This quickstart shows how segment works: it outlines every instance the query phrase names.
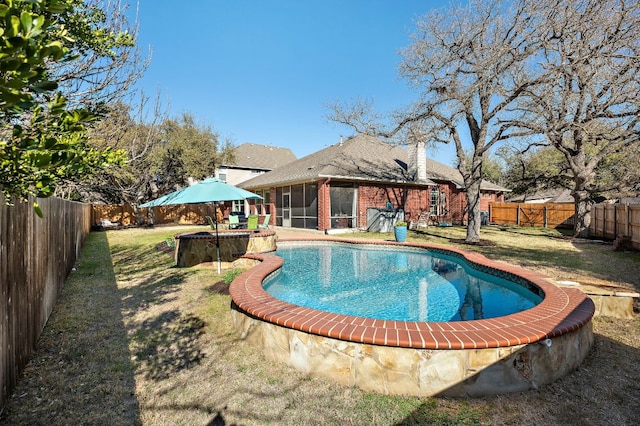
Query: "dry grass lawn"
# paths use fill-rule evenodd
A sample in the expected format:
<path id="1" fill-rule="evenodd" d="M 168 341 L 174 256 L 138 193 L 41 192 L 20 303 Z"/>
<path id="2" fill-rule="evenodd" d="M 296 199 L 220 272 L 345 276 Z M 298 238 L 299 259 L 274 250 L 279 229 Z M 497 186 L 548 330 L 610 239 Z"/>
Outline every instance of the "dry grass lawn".
<path id="1" fill-rule="evenodd" d="M 264 358 L 260 350 L 238 339 L 230 326 L 228 286 L 211 268 L 174 268 L 172 257 L 156 248 L 168 237 L 182 230 L 174 228 L 118 230 L 91 234 L 81 256 L 78 270 L 70 277 L 16 391 L 0 416 L 0 424 L 58 425 L 79 424 L 114 425 L 415 425 L 427 424 L 556 425 L 640 425 L 640 319 L 628 320 L 597 318 L 593 321 L 596 338 L 593 350 L 578 370 L 551 385 L 524 393 L 472 399 L 419 398 L 371 394 L 312 377 Z M 571 241 L 553 230 L 483 228 L 482 238 L 492 241 L 493 245 L 466 247 L 492 257 L 538 270 L 554 278 L 617 285 L 640 290 L 640 253 L 614 253 L 609 245 Z M 464 230 L 458 228 L 436 229 L 423 233 L 410 233 L 410 239 L 447 244 L 464 237 Z M 357 234 L 367 238 L 390 238 L 388 234 Z"/>

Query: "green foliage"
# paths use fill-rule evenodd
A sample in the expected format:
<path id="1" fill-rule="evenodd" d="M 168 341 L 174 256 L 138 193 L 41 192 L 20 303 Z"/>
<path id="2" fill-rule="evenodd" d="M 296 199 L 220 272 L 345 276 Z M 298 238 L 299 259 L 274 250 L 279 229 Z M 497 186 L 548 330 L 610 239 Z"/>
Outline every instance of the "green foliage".
<path id="1" fill-rule="evenodd" d="M 198 124 L 191 113 L 185 113 L 179 118 L 165 118 L 156 115 L 150 122 L 136 116 L 129 105 L 120 103 L 109 106 L 105 117 L 91 129 L 89 145 L 100 150 L 108 148 L 125 151 L 128 159 L 126 163 L 109 168 L 93 176 L 82 176 L 76 181 L 67 183 L 64 188 L 68 198 L 90 202 L 139 204 L 144 200 L 149 200 L 186 186 L 190 177 L 200 180 L 213 175 L 216 168 L 224 162 L 233 160 L 233 147 L 228 141 L 220 141 L 218 135 L 208 126 Z"/>
<path id="2" fill-rule="evenodd" d="M 506 179 L 504 167 L 500 159 L 500 155 L 494 156 L 488 151 L 483 154 L 482 169 L 482 178 L 493 183 L 504 186 L 509 187 L 510 182 Z M 470 168 L 469 162 L 473 155 L 473 151 L 465 151 L 465 160 L 467 164 L 465 164 L 466 170 Z"/>
<path id="3" fill-rule="evenodd" d="M 17 0 L 4 2 L 0 6 L 0 93 L 1 106 L 0 115 L 4 121 L 17 111 L 32 108 L 36 101 L 35 94 L 51 92 L 57 88 L 57 83 L 47 79 L 46 62 L 63 60 L 68 53 L 69 34 L 67 28 L 58 21 L 59 15 L 70 11 L 71 5 L 63 1 L 36 1 Z"/>
<path id="4" fill-rule="evenodd" d="M 395 226 L 398 227 L 405 227 L 407 226 L 407 222 L 403 221 L 399 221 L 395 223 Z"/>
<path id="5" fill-rule="evenodd" d="M 223 274 L 222 278 L 225 283 L 229 284 L 238 276 L 245 270 L 241 269 L 237 269 L 233 268 L 235 269 L 228 270 Z"/>
<path id="6" fill-rule="evenodd" d="M 531 194 L 543 190 L 561 188 L 573 188 L 575 179 L 565 156 L 557 149 L 551 145 L 529 150 L 525 153 L 516 152 L 506 149 L 500 150 L 500 154 L 507 166 L 505 173 L 505 178 L 514 195 Z M 626 146 L 603 157 L 596 167 L 589 183 L 586 187 L 592 199 L 602 196 L 616 198 L 622 196 L 636 196 L 640 190 L 640 171 L 637 166 L 640 159 L 640 155 L 634 146 Z M 588 143 L 582 148 L 588 158 L 597 154 L 598 146 Z"/>
<path id="7" fill-rule="evenodd" d="M 86 128 L 98 118 L 93 112 L 80 108 L 69 108 L 64 97 L 54 91 L 59 87 L 57 82 L 49 79 L 48 66 L 52 63 L 72 60 L 71 48 L 81 46 L 72 36 L 66 23 L 79 19 L 75 8 L 83 3 L 78 0 L 9 0 L 0 4 L 0 126 L 0 190 L 5 194 L 5 202 L 10 202 L 15 197 L 25 201 L 29 196 L 50 197 L 59 183 L 74 176 L 90 173 L 107 165 L 123 162 L 124 152 L 110 149 L 100 150 L 90 149 L 87 145 Z M 91 38 L 93 33 L 82 33 L 86 37 Z"/>
<path id="8" fill-rule="evenodd" d="M 537 149 L 530 149 L 526 153 L 522 153 L 506 149 L 501 150 L 500 154 L 507 165 L 505 173 L 505 179 L 509 182 L 509 186 L 513 191 L 513 195 L 532 194 L 541 190 L 558 188 L 569 187 L 569 183 L 568 166 L 566 160 L 558 150 L 552 147 L 541 147 Z"/>
<path id="9" fill-rule="evenodd" d="M 92 51 L 105 58 L 114 58 L 118 53 L 118 49 L 125 47 L 134 47 L 136 42 L 135 36 L 126 30 L 117 32 L 105 26 L 108 21 L 106 11 L 95 5 L 97 3 L 86 2 L 83 0 L 73 0 L 74 9 L 74 13 L 67 16 L 66 25 L 76 41 L 73 46 L 73 50 L 76 54 L 81 56 L 88 51 Z"/>
<path id="10" fill-rule="evenodd" d="M 219 136 L 210 127 L 198 124 L 192 114 L 186 112 L 178 119 L 167 119 L 160 125 L 160 142 L 154 147 L 154 151 L 151 155 L 153 164 L 151 173 L 165 174 L 170 163 L 173 167 L 173 172 L 177 174 L 174 178 L 177 184 L 182 185 L 189 177 L 200 180 L 212 175 L 216 167 L 229 155 L 230 146 L 220 146 Z"/>
<path id="11" fill-rule="evenodd" d="M 80 175 L 91 173 L 101 168 L 105 164 L 121 163 L 123 152 L 108 148 L 101 151 L 87 147 L 85 125 L 96 118 L 90 112 L 81 109 L 67 110 L 64 99 L 57 94 L 47 105 L 33 108 L 31 119 L 25 123 L 12 125 L 10 138 L 0 141 L 0 177 L 2 189 L 7 197 L 14 196 L 22 198 L 32 195 L 42 198 L 52 196 L 55 188 L 61 181 Z"/>

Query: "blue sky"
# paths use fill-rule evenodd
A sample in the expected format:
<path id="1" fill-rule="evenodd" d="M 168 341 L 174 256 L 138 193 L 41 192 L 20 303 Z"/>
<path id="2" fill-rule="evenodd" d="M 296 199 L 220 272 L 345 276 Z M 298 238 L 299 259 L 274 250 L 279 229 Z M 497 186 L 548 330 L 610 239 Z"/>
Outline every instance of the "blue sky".
<path id="1" fill-rule="evenodd" d="M 399 50 L 407 46 L 416 21 L 432 7 L 439 7 L 446 2 L 421 0 L 183 0 L 139 0 L 139 44 L 144 50 L 149 45 L 153 50 L 151 66 L 138 84 L 152 98 L 159 89 L 163 101 L 168 102 L 171 116 L 177 116 L 186 111 L 193 113 L 199 123 L 210 126 L 223 137 L 237 145 L 246 142 L 290 148 L 300 158 L 339 141 L 341 135 L 349 136 L 353 130 L 327 120 L 328 104 L 338 101 L 348 102 L 360 97 L 373 100 L 378 111 L 384 113 L 408 104 L 414 97 L 405 81 L 398 78 Z M 455 156 L 452 146 L 446 146 L 429 153 L 431 157 L 450 166 Z"/>

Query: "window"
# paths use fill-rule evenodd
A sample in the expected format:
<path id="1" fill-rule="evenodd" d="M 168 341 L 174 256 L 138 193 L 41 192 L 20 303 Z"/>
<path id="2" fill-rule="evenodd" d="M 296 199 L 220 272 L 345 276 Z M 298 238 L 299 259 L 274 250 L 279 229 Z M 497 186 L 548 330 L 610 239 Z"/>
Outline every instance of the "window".
<path id="1" fill-rule="evenodd" d="M 218 171 L 218 177 L 221 181 L 226 183 L 227 181 L 227 168 L 225 167 L 220 167 Z"/>
<path id="2" fill-rule="evenodd" d="M 313 183 L 311 184 L 295 185 L 291 187 L 291 207 L 292 227 L 310 229 L 317 229 L 317 184 Z"/>
<path id="3" fill-rule="evenodd" d="M 282 187 L 278 187 L 277 189 L 276 187 L 276 196 L 275 200 L 276 210 L 276 225 L 278 226 L 282 226 L 283 222 L 282 203 L 283 193 L 283 189 Z"/>
<path id="4" fill-rule="evenodd" d="M 304 217 L 304 185 L 292 185 L 291 188 L 291 211 L 292 217 Z"/>
<path id="5" fill-rule="evenodd" d="M 317 184 L 313 183 L 314 184 L 305 184 L 305 201 L 304 205 L 305 207 L 305 211 L 304 215 L 308 218 L 315 218 L 315 223 L 314 228 L 317 228 L 317 203 L 318 189 Z"/>
<path id="6" fill-rule="evenodd" d="M 357 207 L 357 189 L 351 184 L 340 185 L 332 184 L 330 188 L 331 220 L 331 228 L 353 228 L 357 227 L 357 219 L 356 215 Z"/>
<path id="7" fill-rule="evenodd" d="M 261 199 L 255 199 L 255 205 L 257 210 L 259 214 L 266 213 L 270 213 L 270 194 L 269 190 L 258 190 L 254 192 L 263 198 Z"/>
<path id="8" fill-rule="evenodd" d="M 316 183 L 310 183 L 276 188 L 276 198 L 274 201 L 276 205 L 276 224 L 279 226 L 290 226 L 294 228 L 317 229 L 318 225 L 317 210 L 317 193 L 318 191 Z M 265 204 L 270 197 L 269 191 L 265 191 Z M 285 218 L 285 214 L 290 215 Z M 290 223 L 285 221 L 290 219 Z M 286 201 L 290 204 L 285 205 Z"/>
<path id="9" fill-rule="evenodd" d="M 438 215 L 439 213 L 439 200 L 440 194 L 438 188 L 432 188 L 430 194 L 430 213 L 433 215 Z"/>
<path id="10" fill-rule="evenodd" d="M 264 201 L 263 199 L 255 199 L 254 202 L 255 208 L 256 206 L 256 211 L 260 214 L 262 210 L 261 208 Z M 262 191 L 254 191 L 257 195 L 262 196 Z"/>

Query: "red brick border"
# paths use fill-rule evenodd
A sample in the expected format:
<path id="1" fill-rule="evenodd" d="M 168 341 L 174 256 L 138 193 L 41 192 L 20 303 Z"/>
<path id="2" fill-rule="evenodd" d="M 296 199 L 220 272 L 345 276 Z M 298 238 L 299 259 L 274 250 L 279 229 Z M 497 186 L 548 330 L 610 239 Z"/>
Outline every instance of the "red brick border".
<path id="1" fill-rule="evenodd" d="M 259 230 L 237 229 L 227 230 L 229 229 L 221 229 L 217 231 L 220 238 L 243 238 L 252 237 L 254 238 L 274 235 L 277 233 L 272 230 Z M 213 239 L 216 235 L 216 231 L 212 230 L 207 230 L 205 231 L 189 232 L 177 234 L 173 237 L 176 239 Z"/>
<path id="2" fill-rule="evenodd" d="M 395 245 L 447 251 L 460 256 L 470 263 L 515 275 L 543 291 L 544 297 L 542 302 L 529 310 L 498 318 L 468 321 L 442 322 L 420 322 L 377 320 L 325 312 L 290 304 L 272 297 L 262 287 L 263 279 L 281 267 L 283 260 L 275 255 L 245 255 L 244 257 L 260 260 L 260 264 L 245 272 L 235 279 L 229 288 L 234 308 L 265 321 L 292 329 L 342 340 L 379 345 L 427 349 L 464 349 L 505 347 L 530 343 L 557 336 L 576 330 L 591 320 L 595 310 L 593 302 L 578 289 L 556 287 L 542 275 L 525 269 L 491 260 L 480 254 L 442 246 L 410 243 L 378 242 L 362 240 L 332 238 L 319 240 L 310 238 L 279 240 L 280 241 L 330 241 L 353 244 Z"/>

